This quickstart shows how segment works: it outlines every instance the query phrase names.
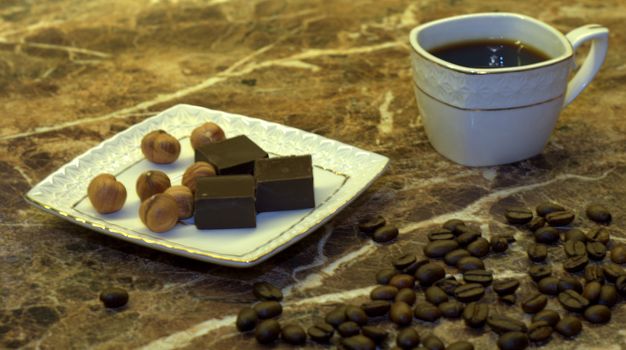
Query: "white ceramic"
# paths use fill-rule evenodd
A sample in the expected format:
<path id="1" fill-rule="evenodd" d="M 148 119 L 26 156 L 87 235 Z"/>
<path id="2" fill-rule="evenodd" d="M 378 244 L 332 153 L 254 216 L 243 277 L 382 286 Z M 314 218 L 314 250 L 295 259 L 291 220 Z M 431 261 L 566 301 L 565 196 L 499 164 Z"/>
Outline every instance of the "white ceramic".
<path id="1" fill-rule="evenodd" d="M 560 111 L 566 106 L 591 82 L 603 63 L 608 48 L 608 29 L 598 25 L 589 25 L 578 28 L 565 35 L 545 23 L 523 15 L 510 13 L 480 13 L 447 18 L 427 23 L 414 28 L 410 33 L 411 59 L 414 87 L 419 109 L 429 141 L 438 152 L 457 163 L 470 166 L 486 166 L 509 163 L 525 159 L 541 152 L 555 126 Z M 432 55 L 428 51 L 448 44 L 481 39 L 497 39 L 520 40 L 548 54 L 550 59 L 539 63 L 515 67 L 482 69 L 465 67 L 447 62 Z M 572 79 L 568 81 L 570 73 L 574 68 L 574 52 L 583 42 L 591 41 L 590 52 Z"/>
<path id="2" fill-rule="evenodd" d="M 66 164 L 31 189 L 25 197 L 33 205 L 66 220 L 99 232 L 140 245 L 191 258 L 228 266 L 245 267 L 256 265 L 298 241 L 325 223 L 362 193 L 386 168 L 389 158 L 308 132 L 254 118 L 188 105 L 177 105 L 124 131 L 119 133 Z M 314 191 L 316 208 L 262 213 L 257 215 L 257 227 L 242 229 L 197 230 L 192 217 L 166 233 L 151 233 L 138 218 L 139 200 L 134 189 L 136 180 L 139 174 L 150 169 L 156 169 L 166 172 L 174 184 L 180 184 L 184 170 L 193 163 L 194 155 L 188 138 L 192 130 L 206 121 L 213 121 L 222 127 L 228 137 L 245 134 L 273 156 L 311 154 L 314 168 Z M 105 215 L 97 213 L 86 198 L 86 191 L 89 181 L 101 172 L 113 173 L 126 186 L 128 195 L 125 205 L 119 212 Z M 150 163 L 143 157 L 139 146 L 142 138 L 149 130 L 164 129 L 181 141 L 181 155 L 174 164 L 162 165 Z"/>

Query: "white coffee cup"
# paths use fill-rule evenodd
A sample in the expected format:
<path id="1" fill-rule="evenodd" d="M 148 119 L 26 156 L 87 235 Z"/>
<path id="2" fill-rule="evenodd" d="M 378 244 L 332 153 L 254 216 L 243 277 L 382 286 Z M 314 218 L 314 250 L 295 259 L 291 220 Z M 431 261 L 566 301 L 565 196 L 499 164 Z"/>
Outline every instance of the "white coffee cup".
<path id="1" fill-rule="evenodd" d="M 481 13 L 447 18 L 427 23 L 414 28 L 410 34 L 411 54 L 414 88 L 420 113 L 430 142 L 437 151 L 451 160 L 467 166 L 487 166 L 509 163 L 525 159 L 540 153 L 543 149 L 555 125 L 561 110 L 570 103 L 592 80 L 604 61 L 608 45 L 608 29 L 598 25 L 589 25 L 578 28 L 565 35 L 545 23 L 523 15 L 510 13 Z M 547 54 L 549 59 L 538 63 L 513 67 L 497 68 L 473 68 L 457 65 L 440 59 L 429 53 L 432 49 L 456 43 L 483 39 L 519 40 Z M 575 65 L 574 52 L 581 44 L 591 41 L 591 48 L 583 63 L 570 81 L 569 76 Z"/>

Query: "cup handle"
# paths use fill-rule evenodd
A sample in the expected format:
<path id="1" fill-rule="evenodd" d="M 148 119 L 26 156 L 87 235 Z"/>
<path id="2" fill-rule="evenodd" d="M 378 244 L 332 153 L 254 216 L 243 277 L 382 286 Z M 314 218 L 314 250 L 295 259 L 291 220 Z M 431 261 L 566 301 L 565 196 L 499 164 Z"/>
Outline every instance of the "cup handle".
<path id="1" fill-rule="evenodd" d="M 574 51 L 583 43 L 591 40 L 591 47 L 589 52 L 582 65 L 574 77 L 568 84 L 563 106 L 564 107 L 571 103 L 586 87 L 595 76 L 603 63 L 607 52 L 608 44 L 608 29 L 596 24 L 591 24 L 574 29 L 565 35 L 571 44 Z"/>

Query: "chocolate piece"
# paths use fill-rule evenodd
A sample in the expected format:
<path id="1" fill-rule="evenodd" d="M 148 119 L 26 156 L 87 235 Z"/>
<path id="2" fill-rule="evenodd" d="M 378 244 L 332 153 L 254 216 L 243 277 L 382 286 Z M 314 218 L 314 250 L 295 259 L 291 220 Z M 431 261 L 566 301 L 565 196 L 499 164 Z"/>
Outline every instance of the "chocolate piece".
<path id="1" fill-rule="evenodd" d="M 267 158 L 268 154 L 245 135 L 233 137 L 220 142 L 212 143 L 203 145 L 195 150 L 195 162 L 202 161 L 212 164 L 216 169 L 218 175 L 249 174 L 253 174 L 254 166 L 254 161 L 258 159 Z"/>
<path id="2" fill-rule="evenodd" d="M 237 228 L 256 227 L 255 192 L 255 185 L 254 178 L 250 175 L 234 175 L 228 176 L 199 177 L 197 180 L 197 188 L 195 194 L 195 224 L 198 229 L 214 229 Z"/>
<path id="3" fill-rule="evenodd" d="M 315 206 L 313 182 L 313 177 L 312 160 L 310 155 L 304 155 L 255 160 L 254 173 L 257 182 L 256 203 L 256 207 L 258 212 L 311 208 Z"/>

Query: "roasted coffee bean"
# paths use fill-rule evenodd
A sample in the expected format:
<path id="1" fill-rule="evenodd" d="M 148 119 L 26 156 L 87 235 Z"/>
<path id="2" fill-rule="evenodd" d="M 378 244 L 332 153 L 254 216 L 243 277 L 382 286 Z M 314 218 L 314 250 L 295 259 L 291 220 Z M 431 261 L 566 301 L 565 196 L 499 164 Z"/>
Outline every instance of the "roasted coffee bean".
<path id="1" fill-rule="evenodd" d="M 589 205 L 586 209 L 586 214 L 589 219 L 596 222 L 601 223 L 607 224 L 611 222 L 612 216 L 609 210 L 604 206 L 600 204 L 593 203 Z"/>
<path id="2" fill-rule="evenodd" d="M 587 241 L 595 242 L 599 242 L 603 244 L 607 245 L 610 239 L 610 232 L 607 228 L 603 227 L 598 227 L 594 229 L 593 229 L 587 233 Z"/>
<path id="3" fill-rule="evenodd" d="M 362 308 L 352 305 L 348 305 L 346 308 L 346 317 L 348 321 L 352 321 L 356 323 L 361 326 L 367 323 L 368 319 L 368 317 L 364 310 Z"/>
<path id="4" fill-rule="evenodd" d="M 438 320 L 442 315 L 441 311 L 439 310 L 437 306 L 429 302 L 416 302 L 414 309 L 414 316 L 418 319 L 424 321 L 430 322 L 434 322 Z"/>
<path id="5" fill-rule="evenodd" d="M 504 303 L 509 305 L 513 305 L 516 303 L 517 299 L 516 295 L 514 294 L 510 294 L 508 295 L 504 295 L 499 297 L 499 300 Z"/>
<path id="6" fill-rule="evenodd" d="M 460 317 L 464 309 L 464 305 L 461 303 L 453 300 L 442 303 L 438 305 L 438 307 L 441 312 L 443 317 L 452 319 Z"/>
<path id="7" fill-rule="evenodd" d="M 599 242 L 588 242 L 586 245 L 587 254 L 590 259 L 595 260 L 603 260 L 606 255 L 607 251 L 607 249 L 605 245 Z"/>
<path id="8" fill-rule="evenodd" d="M 548 252 L 547 250 L 547 246 L 544 244 L 539 243 L 535 243 L 530 245 L 527 250 L 527 254 L 529 259 L 534 262 L 544 262 L 547 257 Z"/>
<path id="9" fill-rule="evenodd" d="M 386 286 L 378 286 L 371 290 L 370 295 L 370 299 L 375 300 L 393 300 L 397 294 L 398 292 L 398 288 L 388 285 L 384 285 Z"/>
<path id="10" fill-rule="evenodd" d="M 465 323 L 468 327 L 475 328 L 480 328 L 484 326 L 489 316 L 489 307 L 485 304 L 480 304 L 473 302 L 467 305 L 464 310 L 462 316 Z"/>
<path id="11" fill-rule="evenodd" d="M 457 230 L 458 225 L 459 226 L 465 226 L 465 224 L 462 220 L 456 219 L 450 219 L 443 224 L 443 228 L 448 230 L 456 234 L 460 234 L 462 232 Z"/>
<path id="12" fill-rule="evenodd" d="M 473 283 L 469 283 L 464 285 L 461 285 L 455 289 L 455 296 L 457 300 L 465 303 L 479 300 L 483 297 L 485 292 L 485 288 L 481 284 Z"/>
<path id="13" fill-rule="evenodd" d="M 548 340 L 551 336 L 553 332 L 553 328 L 548 322 L 544 321 L 537 321 L 530 324 L 527 331 L 527 335 L 530 341 L 537 343 L 542 343 Z"/>
<path id="14" fill-rule="evenodd" d="M 399 272 L 396 270 L 392 268 L 384 268 L 386 269 L 379 270 L 376 275 L 376 282 L 379 284 L 383 285 L 387 285 L 393 276 L 397 275 Z"/>
<path id="15" fill-rule="evenodd" d="M 342 337 L 350 337 L 356 335 L 360 333 L 360 328 L 358 324 L 352 321 L 347 321 L 342 323 L 337 327 L 338 334 L 339 333 Z"/>
<path id="16" fill-rule="evenodd" d="M 246 307 L 240 310 L 237 316 L 236 322 L 236 326 L 239 331 L 242 332 L 253 330 L 256 326 L 258 319 L 256 312 L 252 308 Z"/>
<path id="17" fill-rule="evenodd" d="M 255 333 L 255 337 L 257 341 L 261 344 L 268 344 L 273 342 L 277 340 L 281 332 L 281 328 L 279 323 L 274 319 L 268 319 L 260 322 L 256 328 Z"/>
<path id="18" fill-rule="evenodd" d="M 366 336 L 362 335 L 355 335 L 355 336 L 344 338 L 341 341 L 342 346 L 347 350 L 375 350 L 376 346 L 374 342 Z"/>
<path id="19" fill-rule="evenodd" d="M 384 329 L 380 327 L 374 326 L 365 326 L 361 328 L 361 330 L 362 334 L 378 344 L 383 342 L 388 336 L 388 332 Z"/>
<path id="20" fill-rule="evenodd" d="M 548 244 L 552 244 L 557 243 L 560 239 L 560 234 L 558 230 L 553 227 L 549 226 L 544 227 L 540 228 L 534 232 L 534 238 L 537 243 Z"/>
<path id="21" fill-rule="evenodd" d="M 414 275 L 418 268 L 427 263 L 431 261 L 430 260 L 426 258 L 425 259 L 417 260 L 409 265 L 400 270 L 398 270 L 402 273 L 407 274 Z"/>
<path id="22" fill-rule="evenodd" d="M 465 232 L 464 232 L 457 236 L 456 240 L 461 247 L 465 247 L 476 240 L 481 237 L 481 233 L 480 232 L 473 229 L 469 229 Z"/>
<path id="23" fill-rule="evenodd" d="M 526 208 L 520 207 L 507 208 L 505 212 L 505 217 L 508 223 L 516 225 L 520 225 L 525 224 L 531 221 L 533 217 L 532 211 Z"/>
<path id="24" fill-rule="evenodd" d="M 487 256 L 491 248 L 489 242 L 485 239 L 481 237 L 471 243 L 466 247 L 467 251 L 473 256 L 481 258 Z"/>
<path id="25" fill-rule="evenodd" d="M 403 288 L 398 291 L 398 292 L 395 298 L 394 297 L 394 301 L 401 301 L 405 302 L 410 305 L 414 304 L 417 298 L 417 296 L 415 292 L 412 288 Z"/>
<path id="26" fill-rule="evenodd" d="M 583 289 L 583 285 L 582 284 L 576 277 L 570 276 L 564 276 L 559 279 L 558 286 L 559 293 L 570 289 L 575 291 L 578 293 L 582 293 Z"/>
<path id="27" fill-rule="evenodd" d="M 412 349 L 420 344 L 420 337 L 418 333 L 415 329 L 411 328 L 404 328 L 399 331 L 396 338 L 396 343 L 400 348 L 405 349 Z"/>
<path id="28" fill-rule="evenodd" d="M 538 281 L 542 279 L 551 275 L 552 274 L 552 270 L 550 266 L 544 265 L 533 265 L 529 267 L 528 272 L 529 276 L 535 281 Z"/>
<path id="29" fill-rule="evenodd" d="M 386 225 L 386 221 L 384 217 L 380 216 L 375 216 L 377 217 L 363 219 L 363 220 L 359 222 L 358 226 L 360 231 L 364 233 L 369 234 L 374 233 L 377 229 Z"/>
<path id="30" fill-rule="evenodd" d="M 495 253 L 501 253 L 505 252 L 508 248 L 508 242 L 505 238 L 501 237 L 495 237 L 490 240 L 490 244 L 491 250 Z"/>
<path id="31" fill-rule="evenodd" d="M 586 320 L 592 323 L 599 324 L 603 324 L 609 322 L 611 318 L 611 311 L 607 306 L 598 304 L 599 305 L 594 305 L 590 306 L 585 310 L 583 314 Z"/>
<path id="32" fill-rule="evenodd" d="M 546 202 L 539 204 L 536 208 L 536 212 L 538 216 L 544 217 L 549 214 L 553 212 L 563 211 L 566 210 L 564 207 L 558 204 L 550 202 Z"/>
<path id="33" fill-rule="evenodd" d="M 389 282 L 389 285 L 393 286 L 399 289 L 406 288 L 414 288 L 415 286 L 415 278 L 413 275 L 403 274 L 400 274 L 393 276 Z"/>
<path id="34" fill-rule="evenodd" d="M 502 280 L 498 280 L 494 281 L 492 287 L 494 292 L 501 296 L 513 294 L 518 288 L 520 284 L 519 280 L 513 279 L 504 279 Z"/>
<path id="35" fill-rule="evenodd" d="M 127 291 L 121 288 L 112 287 L 102 290 L 99 296 L 99 299 L 103 304 L 106 308 L 119 308 L 124 306 L 128 303 L 129 295 Z"/>
<path id="36" fill-rule="evenodd" d="M 272 318 L 278 316 L 282 313 L 282 306 L 279 302 L 275 301 L 265 301 L 257 303 L 253 307 L 254 311 L 255 311 L 260 319 L 265 319 Z"/>
<path id="37" fill-rule="evenodd" d="M 398 228 L 394 225 L 385 225 L 375 230 L 372 236 L 373 240 L 378 243 L 383 243 L 388 242 L 394 239 L 398 236 L 399 232 Z"/>
<path id="38" fill-rule="evenodd" d="M 595 281 L 593 281 L 586 284 L 583 290 L 582 296 L 590 302 L 590 304 L 596 304 L 600 296 L 602 286 L 599 282 Z"/>
<path id="39" fill-rule="evenodd" d="M 546 215 L 545 218 L 547 222 L 550 226 L 554 226 L 558 227 L 561 226 L 565 226 L 569 224 L 573 221 L 575 217 L 574 213 L 568 210 L 553 212 Z"/>
<path id="40" fill-rule="evenodd" d="M 447 294 L 451 296 L 455 296 L 454 291 L 460 284 L 456 279 L 454 276 L 450 276 L 436 282 L 435 285 L 442 289 Z"/>
<path id="41" fill-rule="evenodd" d="M 283 299 L 283 295 L 280 289 L 273 285 L 267 282 L 258 282 L 253 285 L 253 293 L 258 300 L 265 301 L 280 301 Z"/>
<path id="42" fill-rule="evenodd" d="M 498 334 L 502 334 L 515 331 L 522 332 L 526 332 L 527 328 L 525 322 L 521 321 L 502 315 L 490 315 L 487 319 L 487 324 L 494 332 Z"/>
<path id="43" fill-rule="evenodd" d="M 545 309 L 533 315 L 531 321 L 534 323 L 541 321 L 545 321 L 546 322 L 552 327 L 554 327 L 560 320 L 561 319 L 559 313 L 553 310 L 545 310 Z"/>
<path id="44" fill-rule="evenodd" d="M 567 256 L 570 257 L 585 255 L 587 254 L 586 246 L 584 242 L 582 241 L 574 240 L 570 240 L 565 242 L 564 247 L 564 251 Z"/>
<path id="45" fill-rule="evenodd" d="M 341 305 L 332 310 L 328 313 L 326 314 L 325 319 L 326 322 L 331 325 L 335 328 L 337 328 L 341 323 L 346 322 L 347 318 L 346 315 L 346 309 L 347 307 L 345 305 Z"/>
<path id="46" fill-rule="evenodd" d="M 584 232 L 579 229 L 573 228 L 575 229 L 571 229 L 564 233 L 564 241 L 580 241 L 585 242 L 587 241 L 587 237 Z"/>
<path id="47" fill-rule="evenodd" d="M 456 240 L 441 240 L 437 241 L 430 242 L 424 247 L 423 251 L 425 256 L 436 259 L 442 258 L 448 253 L 453 250 L 457 249 L 459 245 Z"/>
<path id="48" fill-rule="evenodd" d="M 544 278 L 537 283 L 537 289 L 542 293 L 548 295 L 556 295 L 559 293 L 558 286 L 559 279 L 551 276 L 549 277 Z"/>
<path id="49" fill-rule="evenodd" d="M 621 296 L 626 297 L 626 276 L 619 276 L 615 282 L 615 286 L 617 290 L 617 291 Z"/>
<path id="50" fill-rule="evenodd" d="M 600 292 L 599 297 L 597 301 L 598 304 L 604 305 L 610 308 L 615 305 L 618 301 L 619 296 L 616 287 L 612 285 L 608 284 L 602 286 Z"/>
<path id="51" fill-rule="evenodd" d="M 583 270 L 588 263 L 589 261 L 588 257 L 585 255 L 582 255 L 578 256 L 574 256 L 566 259 L 563 263 L 563 269 L 569 272 L 577 272 Z"/>
<path id="52" fill-rule="evenodd" d="M 444 229 L 442 229 L 428 233 L 427 237 L 430 241 L 445 240 L 452 240 L 456 237 L 455 236 L 450 230 Z"/>
<path id="53" fill-rule="evenodd" d="M 600 283 L 604 283 L 604 273 L 603 269 L 601 265 L 587 265 L 584 270 L 584 275 L 585 281 L 589 282 L 596 281 Z"/>
<path id="54" fill-rule="evenodd" d="M 427 301 L 435 305 L 438 305 L 449 300 L 448 295 L 440 288 L 436 286 L 430 286 L 424 292 L 426 300 Z"/>
<path id="55" fill-rule="evenodd" d="M 424 287 L 429 286 L 441 279 L 445 277 L 445 272 L 444 268 L 440 265 L 436 263 L 427 263 L 419 268 L 415 274 L 417 280 L 419 281 L 420 285 Z"/>
<path id="56" fill-rule="evenodd" d="M 577 292 L 573 290 L 567 290 L 558 294 L 558 299 L 563 308 L 569 311 L 574 312 L 581 312 L 589 305 L 589 301 Z"/>
<path id="57" fill-rule="evenodd" d="M 471 270 L 477 270 L 481 269 L 484 270 L 485 268 L 483 261 L 476 257 L 471 256 L 467 257 L 464 257 L 459 260 L 457 264 L 457 268 L 462 272 L 468 271 Z"/>
<path id="58" fill-rule="evenodd" d="M 410 254 L 405 254 L 392 260 L 392 264 L 397 270 L 401 270 L 415 262 L 416 262 L 417 258 L 415 254 L 409 253 Z"/>
<path id="59" fill-rule="evenodd" d="M 478 283 L 484 286 L 487 286 L 491 284 L 493 280 L 493 272 L 485 270 L 469 270 L 464 272 L 463 277 L 465 282 L 470 283 Z"/>
<path id="60" fill-rule="evenodd" d="M 620 266 L 613 263 L 607 263 L 602 266 L 604 274 L 606 280 L 612 283 L 615 283 L 617 279 L 621 276 L 625 275 L 624 271 Z"/>
<path id="61" fill-rule="evenodd" d="M 431 333 L 430 333 L 423 337 L 422 336 L 421 342 L 424 347 L 429 350 L 444 350 L 445 346 L 443 342 L 438 337 Z"/>
<path id="62" fill-rule="evenodd" d="M 522 301 L 522 308 L 526 313 L 530 313 L 534 314 L 544 309 L 546 305 L 548 300 L 546 296 L 538 293 L 536 293 L 531 295 Z"/>
<path id="63" fill-rule="evenodd" d="M 475 349 L 472 343 L 471 343 L 467 341 L 457 341 L 450 344 L 449 344 L 446 350 L 473 350 Z"/>
<path id="64" fill-rule="evenodd" d="M 626 245 L 622 244 L 617 244 L 619 245 L 616 245 L 611 249 L 610 256 L 611 261 L 616 264 L 622 264 L 626 263 Z"/>
<path id="65" fill-rule="evenodd" d="M 504 334 L 500 336 L 497 342 L 497 345 L 500 350 L 522 350 L 527 348 L 529 344 L 529 340 L 527 335 L 524 332 L 509 332 Z"/>
<path id="66" fill-rule="evenodd" d="M 389 316 L 391 321 L 400 326 L 404 326 L 408 325 L 412 322 L 413 316 L 413 311 L 410 306 L 406 303 L 402 302 L 395 302 L 390 306 Z"/>
<path id="67" fill-rule="evenodd" d="M 334 333 L 334 330 L 332 326 L 326 323 L 319 323 L 312 326 L 307 329 L 307 333 L 312 340 L 319 343 L 325 343 L 329 341 L 332 337 Z"/>
<path id="68" fill-rule="evenodd" d="M 368 317 L 375 317 L 382 316 L 388 313 L 391 305 L 390 301 L 382 300 L 377 300 L 362 304 L 361 307 Z"/>
<path id="69" fill-rule="evenodd" d="M 461 258 L 466 257 L 471 255 L 470 252 L 465 249 L 460 248 L 462 249 L 456 249 L 448 253 L 444 256 L 444 261 L 447 265 L 452 266 L 456 266 L 458 262 Z"/>
<path id="70" fill-rule="evenodd" d="M 533 217 L 527 226 L 533 232 L 534 232 L 541 228 L 545 226 L 546 222 L 544 218 L 540 216 L 535 216 L 537 217 Z"/>
<path id="71" fill-rule="evenodd" d="M 582 330 L 582 325 L 581 321 L 577 318 L 573 316 L 565 316 L 558 322 L 554 328 L 558 332 L 562 335 L 566 337 L 574 337 L 578 335 Z"/>
<path id="72" fill-rule="evenodd" d="M 298 325 L 285 325 L 281 330 L 281 336 L 284 341 L 289 344 L 294 345 L 303 345 L 306 341 L 306 337 L 307 337 L 306 333 L 302 327 Z"/>

